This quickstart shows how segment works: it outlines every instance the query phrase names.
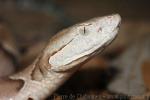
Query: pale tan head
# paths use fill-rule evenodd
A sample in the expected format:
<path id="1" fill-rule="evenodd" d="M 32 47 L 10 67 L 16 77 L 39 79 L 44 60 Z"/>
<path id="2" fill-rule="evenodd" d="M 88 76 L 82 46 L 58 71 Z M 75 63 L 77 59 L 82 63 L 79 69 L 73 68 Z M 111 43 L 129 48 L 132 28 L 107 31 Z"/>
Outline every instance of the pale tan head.
<path id="1" fill-rule="evenodd" d="M 55 41 L 55 44 L 64 44 L 62 43 L 66 44 L 62 46 L 56 45 L 56 47 L 61 47 L 58 52 L 53 55 L 49 58 L 49 64 L 51 65 L 51 69 L 55 71 L 65 71 L 71 68 L 75 65 L 84 61 L 100 50 L 100 51 L 102 50 L 104 46 L 106 46 L 111 43 L 111 42 L 116 36 L 118 32 L 120 23 L 121 22 L 121 18 L 118 14 L 114 14 L 114 15 L 107 16 L 95 18 L 90 20 L 83 23 L 77 24 L 76 25 L 69 28 L 67 32 L 66 30 L 66 37 L 68 38 L 57 39 L 60 41 Z M 65 35 L 64 33 L 63 35 Z"/>

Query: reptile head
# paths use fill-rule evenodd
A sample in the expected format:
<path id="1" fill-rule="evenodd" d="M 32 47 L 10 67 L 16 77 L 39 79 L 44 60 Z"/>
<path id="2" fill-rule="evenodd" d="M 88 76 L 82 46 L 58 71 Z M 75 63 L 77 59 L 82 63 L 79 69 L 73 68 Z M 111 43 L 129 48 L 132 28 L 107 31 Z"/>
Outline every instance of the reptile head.
<path id="1" fill-rule="evenodd" d="M 118 14 L 114 14 L 114 15 L 107 16 L 95 18 L 90 20 L 83 23 L 77 24 L 65 30 L 59 34 L 54 37 L 57 38 L 55 42 L 51 43 L 54 44 L 54 47 L 51 47 L 52 52 L 55 49 L 56 52 L 49 58 L 49 64 L 51 65 L 51 69 L 55 70 L 56 71 L 65 71 L 72 68 L 76 65 L 86 60 L 92 56 L 100 52 L 106 46 L 111 43 L 111 42 L 116 36 L 119 29 L 121 18 Z M 51 40 L 54 41 L 54 39 Z"/>

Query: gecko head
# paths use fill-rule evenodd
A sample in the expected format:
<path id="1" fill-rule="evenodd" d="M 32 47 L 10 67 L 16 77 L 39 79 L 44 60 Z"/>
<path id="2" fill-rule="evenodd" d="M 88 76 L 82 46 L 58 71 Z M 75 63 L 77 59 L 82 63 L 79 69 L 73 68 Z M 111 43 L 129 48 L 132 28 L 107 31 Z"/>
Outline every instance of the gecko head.
<path id="1" fill-rule="evenodd" d="M 107 45 L 111 43 L 111 42 L 116 36 L 118 32 L 121 19 L 121 17 L 117 14 L 113 14 L 115 15 L 106 16 L 92 19 L 83 23 L 77 24 L 69 29 L 68 33 L 66 34 L 73 34 L 72 37 L 69 42 L 67 42 L 65 46 L 55 54 L 51 57 L 50 56 L 49 62 L 52 66 L 52 69 L 56 71 L 65 71 L 72 68 L 76 65 L 82 62 L 83 62 L 89 58 L 103 50 Z"/>

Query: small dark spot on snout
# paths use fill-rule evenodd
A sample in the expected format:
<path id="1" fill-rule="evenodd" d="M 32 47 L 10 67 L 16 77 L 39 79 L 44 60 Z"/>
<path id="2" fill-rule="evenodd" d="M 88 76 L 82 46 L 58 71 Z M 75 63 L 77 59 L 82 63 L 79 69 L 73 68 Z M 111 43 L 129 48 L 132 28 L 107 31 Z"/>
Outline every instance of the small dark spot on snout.
<path id="1" fill-rule="evenodd" d="M 121 23 L 120 21 L 117 27 L 120 28 L 121 24 Z"/>
<path id="2" fill-rule="evenodd" d="M 97 32 L 101 32 L 102 31 L 102 27 L 99 27 Z"/>

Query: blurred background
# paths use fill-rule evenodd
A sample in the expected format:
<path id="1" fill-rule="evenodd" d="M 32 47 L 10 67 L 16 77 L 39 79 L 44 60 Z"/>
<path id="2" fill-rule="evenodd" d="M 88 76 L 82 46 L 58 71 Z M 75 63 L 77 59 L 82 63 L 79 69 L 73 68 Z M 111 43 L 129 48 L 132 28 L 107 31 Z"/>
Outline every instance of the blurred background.
<path id="1" fill-rule="evenodd" d="M 118 37 L 113 42 L 102 54 L 97 56 L 87 63 L 77 72 L 59 89 L 55 92 L 53 96 L 49 97 L 48 100 L 54 100 L 52 99 L 63 100 L 110 100 L 122 98 L 123 100 L 132 99 L 131 95 L 132 96 L 140 96 L 149 97 L 150 81 L 150 17 L 150 1 L 148 0 L 0 0 L 0 67 L 0 76 L 3 77 L 10 75 L 32 63 L 37 56 L 44 47 L 48 40 L 59 31 L 72 25 L 89 19 L 95 17 L 108 15 L 116 13 L 120 14 L 122 18 L 122 21 Z M 145 99 L 139 97 L 139 100 Z"/>

